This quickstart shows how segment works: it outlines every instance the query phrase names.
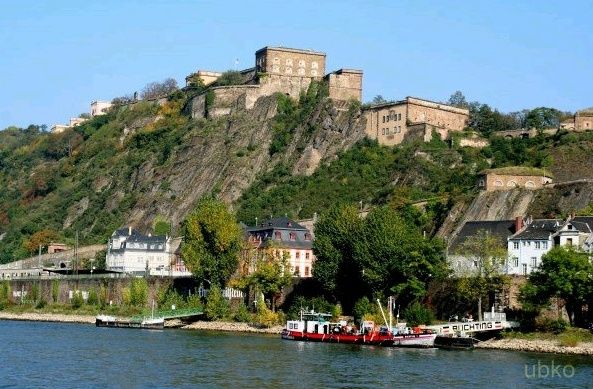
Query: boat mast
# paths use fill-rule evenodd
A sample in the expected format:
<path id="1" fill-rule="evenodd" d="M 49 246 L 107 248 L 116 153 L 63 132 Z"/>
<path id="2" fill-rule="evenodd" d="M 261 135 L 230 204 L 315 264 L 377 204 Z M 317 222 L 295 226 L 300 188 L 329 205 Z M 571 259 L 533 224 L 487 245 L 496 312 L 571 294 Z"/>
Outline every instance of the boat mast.
<path id="1" fill-rule="evenodd" d="M 377 302 L 381 312 L 383 318 L 386 325 L 387 326 L 389 325 L 386 318 L 384 311 L 382 307 L 379 299 L 377 299 Z"/>
<path id="2" fill-rule="evenodd" d="M 388 301 L 389 319 L 389 329 L 391 332 L 392 328 L 392 312 L 393 308 L 392 301 L 392 296 L 389 296 Z"/>

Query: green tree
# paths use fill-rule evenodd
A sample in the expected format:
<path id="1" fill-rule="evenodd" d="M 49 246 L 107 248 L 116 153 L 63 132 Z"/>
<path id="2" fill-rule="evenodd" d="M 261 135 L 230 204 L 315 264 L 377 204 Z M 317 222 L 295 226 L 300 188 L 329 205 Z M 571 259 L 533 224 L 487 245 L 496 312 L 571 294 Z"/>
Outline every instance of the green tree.
<path id="1" fill-rule="evenodd" d="M 362 226 L 362 221 L 359 216 L 357 207 L 353 205 L 335 205 L 321 215 L 315 226 L 315 239 L 312 246 L 317 260 L 313 263 L 313 275 L 319 282 L 327 294 L 335 300 L 340 301 L 348 311 L 352 309 L 354 302 L 365 292 L 357 288 L 361 285 L 362 277 L 362 272 L 352 255 L 354 243 Z"/>
<path id="2" fill-rule="evenodd" d="M 240 85 L 244 83 L 245 79 L 243 75 L 238 71 L 234 70 L 229 70 L 222 73 L 220 77 L 215 82 L 217 86 L 221 86 Z"/>
<path id="3" fill-rule="evenodd" d="M 217 285 L 213 285 L 209 290 L 208 294 L 206 298 L 206 302 L 204 312 L 206 316 L 209 320 L 220 320 L 225 318 L 229 315 L 230 311 L 230 306 L 228 300 L 223 296 L 222 291 Z"/>
<path id="4" fill-rule="evenodd" d="M 271 246 L 263 250 L 258 250 L 254 249 L 251 258 L 255 258 L 255 270 L 243 277 L 240 283 L 243 288 L 249 287 L 258 292 L 263 293 L 265 298 L 270 301 L 272 311 L 276 311 L 276 301 L 284 288 L 291 284 L 292 278 L 288 261 L 289 257 L 288 253 Z"/>
<path id="5" fill-rule="evenodd" d="M 364 221 L 358 237 L 354 242 L 353 253 L 355 260 L 362 272 L 363 290 L 370 290 L 373 297 L 383 299 L 393 294 L 401 305 L 405 306 L 424 297 L 426 293 L 428 283 L 433 279 L 439 279 L 446 274 L 446 265 L 443 242 L 437 239 L 425 238 L 419 228 L 410 221 L 403 219 L 397 211 L 389 207 L 377 207 L 370 212 Z"/>
<path id="6" fill-rule="evenodd" d="M 130 305 L 135 306 L 141 307 L 146 305 L 148 296 L 148 284 L 145 278 L 134 278 L 130 284 L 129 291 Z"/>
<path id="7" fill-rule="evenodd" d="M 233 214 L 229 212 L 225 204 L 218 200 L 210 198 L 204 198 L 198 202 L 197 207 L 189 214 L 184 223 L 184 243 L 182 247 L 182 253 L 185 264 L 198 280 L 205 281 L 211 286 L 224 287 L 237 268 L 239 256 L 243 240 L 242 231 Z"/>
<path id="8" fill-rule="evenodd" d="M 463 108 L 468 108 L 469 106 L 468 102 L 467 102 L 465 97 L 461 91 L 457 91 L 451 95 L 448 101 L 448 104 L 456 107 Z"/>
<path id="9" fill-rule="evenodd" d="M 467 239 L 461 246 L 458 253 L 466 258 L 468 264 L 460 280 L 459 285 L 461 293 L 469 298 L 477 304 L 478 314 L 479 320 L 482 320 L 482 300 L 489 293 L 494 292 L 499 289 L 507 280 L 503 272 L 506 261 L 507 251 L 503 244 L 495 236 L 491 235 L 488 231 L 480 230 L 477 234 Z"/>
<path id="10" fill-rule="evenodd" d="M 424 297 L 429 282 L 433 279 L 444 277 L 447 270 L 443 252 L 445 248 L 440 240 L 424 238 L 418 226 L 411 219 L 401 217 L 398 211 L 386 206 L 374 208 L 364 220 L 360 218 L 355 206 L 335 206 L 322 216 L 316 225 L 316 238 L 314 244 L 314 250 L 317 258 L 313 270 L 314 277 L 318 280 L 326 292 L 342 303 L 347 311 L 351 310 L 355 301 L 364 296 L 381 299 L 394 294 L 401 305 L 405 306 Z"/>
<path id="11" fill-rule="evenodd" d="M 571 325 L 584 325 L 583 309 L 585 305 L 593 303 L 593 265 L 587 253 L 577 251 L 569 247 L 556 246 L 542 257 L 541 265 L 530 276 L 528 282 L 523 290 L 523 300 L 536 306 L 541 306 L 549 301 L 552 296 L 564 300 Z"/>
<path id="12" fill-rule="evenodd" d="M 525 124 L 527 128 L 534 128 L 540 130 L 547 128 L 559 128 L 561 119 L 563 117 L 563 113 L 557 109 L 544 107 L 540 107 L 532 110 L 528 112 L 525 118 Z"/>

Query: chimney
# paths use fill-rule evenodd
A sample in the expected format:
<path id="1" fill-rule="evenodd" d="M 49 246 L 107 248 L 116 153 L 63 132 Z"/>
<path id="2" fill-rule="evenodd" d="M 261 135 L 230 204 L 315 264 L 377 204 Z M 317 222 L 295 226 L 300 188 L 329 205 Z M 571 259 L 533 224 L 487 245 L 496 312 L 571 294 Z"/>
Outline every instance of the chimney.
<path id="1" fill-rule="evenodd" d="M 523 219 L 521 216 L 517 216 L 515 219 L 515 233 L 519 231 L 523 228 Z"/>

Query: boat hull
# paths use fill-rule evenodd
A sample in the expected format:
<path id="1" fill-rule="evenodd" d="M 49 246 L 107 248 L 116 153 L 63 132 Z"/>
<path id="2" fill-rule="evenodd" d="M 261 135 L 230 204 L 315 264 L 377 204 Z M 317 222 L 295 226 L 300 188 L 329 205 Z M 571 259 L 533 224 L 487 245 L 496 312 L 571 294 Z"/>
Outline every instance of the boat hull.
<path id="1" fill-rule="evenodd" d="M 469 350 L 473 349 L 475 345 L 479 342 L 477 339 L 470 337 L 463 337 L 441 336 L 437 336 L 434 343 L 435 347 L 443 349 L 460 350 Z"/>
<path id="2" fill-rule="evenodd" d="M 97 327 L 124 328 L 152 329 L 164 329 L 164 320 L 146 320 L 142 321 L 120 320 L 116 318 L 110 317 L 97 317 L 95 323 Z"/>
<path id="3" fill-rule="evenodd" d="M 387 347 L 407 347 L 422 348 L 433 347 L 436 334 L 419 334 L 393 335 L 374 333 L 364 335 L 356 334 L 322 334 L 285 330 L 282 333 L 282 338 L 287 340 L 308 341 L 315 342 L 338 343 L 369 345 Z"/>

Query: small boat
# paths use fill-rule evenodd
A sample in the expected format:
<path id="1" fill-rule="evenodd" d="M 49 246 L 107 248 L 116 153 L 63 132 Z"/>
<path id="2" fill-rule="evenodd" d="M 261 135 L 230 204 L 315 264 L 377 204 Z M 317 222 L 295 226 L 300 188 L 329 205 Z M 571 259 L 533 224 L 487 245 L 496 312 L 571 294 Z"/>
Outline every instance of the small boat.
<path id="1" fill-rule="evenodd" d="M 112 316 L 104 315 L 98 315 L 96 318 L 96 326 L 99 327 L 126 328 L 153 329 L 164 329 L 164 318 L 148 318 L 141 320 L 122 320 Z"/>
<path id="2" fill-rule="evenodd" d="M 333 324 L 328 320 L 331 316 L 330 314 L 301 311 L 301 319 L 288 321 L 281 335 L 282 339 L 319 342 L 357 344 L 390 347 L 433 347 L 436 333 L 430 330 L 417 329 L 396 332 L 384 327 L 377 328 L 373 321 L 363 321 L 359 332 L 346 324 L 345 320 Z"/>
<path id="3" fill-rule="evenodd" d="M 475 345 L 480 341 L 473 337 L 461 334 L 456 334 L 454 335 L 438 335 L 434 342 L 434 346 L 438 348 L 454 350 L 469 350 L 473 349 Z"/>
<path id="4" fill-rule="evenodd" d="M 154 329 L 164 329 L 164 318 L 160 317 L 154 317 L 154 302 L 153 300 L 152 313 L 150 318 L 144 318 L 140 320 L 136 319 L 126 320 L 121 320 L 113 316 L 105 315 L 100 315 L 96 316 L 96 326 L 99 327 L 127 328 Z"/>

